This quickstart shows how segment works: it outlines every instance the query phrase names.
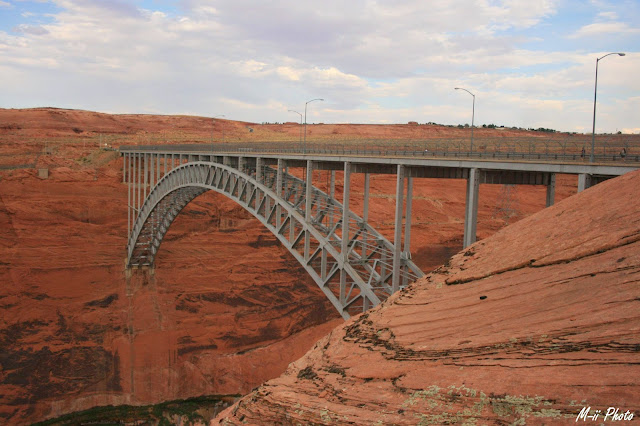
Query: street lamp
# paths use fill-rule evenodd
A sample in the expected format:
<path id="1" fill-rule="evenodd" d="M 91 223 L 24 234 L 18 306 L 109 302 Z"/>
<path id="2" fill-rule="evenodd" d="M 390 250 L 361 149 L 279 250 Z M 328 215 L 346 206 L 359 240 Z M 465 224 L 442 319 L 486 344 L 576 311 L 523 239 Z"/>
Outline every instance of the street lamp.
<path id="1" fill-rule="evenodd" d="M 304 121 L 304 140 L 303 153 L 306 154 L 306 127 L 307 123 L 306 119 L 307 107 L 308 103 L 310 103 L 314 101 L 323 101 L 325 100 L 321 98 L 318 98 L 307 101 L 305 104 Z"/>
<path id="2" fill-rule="evenodd" d="M 593 118 L 592 139 L 590 159 L 590 162 L 593 163 L 595 158 L 594 154 L 595 148 L 595 131 L 596 109 L 597 85 L 598 68 L 598 64 L 600 60 L 608 56 L 613 55 L 625 56 L 625 53 L 616 52 L 612 52 L 605 55 L 601 57 L 596 60 L 595 84 L 594 93 L 594 107 Z"/>
<path id="3" fill-rule="evenodd" d="M 470 94 L 473 98 L 472 109 L 472 115 L 471 136 L 471 143 L 470 150 L 472 154 L 473 152 L 473 136 L 474 124 L 475 104 L 475 95 L 466 89 L 458 87 L 455 88 L 455 90 L 463 90 Z"/>
<path id="4" fill-rule="evenodd" d="M 215 118 L 221 117 L 225 117 L 225 115 L 217 115 L 212 118 L 212 129 L 211 134 L 212 152 L 214 148 L 213 138 L 215 122 Z M 224 136 L 223 139 L 224 141 Z"/>
<path id="5" fill-rule="evenodd" d="M 288 110 L 288 112 L 292 112 L 298 114 L 300 117 L 300 145 L 302 145 L 302 114 L 294 110 Z"/>

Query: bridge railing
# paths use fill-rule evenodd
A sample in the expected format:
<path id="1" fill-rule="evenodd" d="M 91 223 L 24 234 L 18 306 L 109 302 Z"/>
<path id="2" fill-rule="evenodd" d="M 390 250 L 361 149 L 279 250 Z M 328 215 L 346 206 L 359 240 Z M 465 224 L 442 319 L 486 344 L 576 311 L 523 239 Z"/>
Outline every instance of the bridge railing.
<path id="1" fill-rule="evenodd" d="M 298 142 L 250 142 L 204 143 L 157 145 L 144 145 L 144 150 L 155 151 L 170 151 L 256 154 L 260 153 L 371 156 L 399 157 L 448 158 L 486 159 L 522 161 L 588 162 L 590 158 L 590 142 L 583 138 L 568 137 L 564 138 L 536 140 L 517 138 L 507 138 L 486 140 L 482 139 L 474 140 L 473 151 L 469 140 L 453 139 L 416 140 L 401 141 L 393 140 L 343 141 L 308 141 L 305 145 Z M 640 163 L 640 142 L 630 138 L 611 137 L 607 139 L 599 138 L 594 160 L 598 163 Z M 129 149 L 141 149 L 140 145 L 125 145 L 120 147 L 121 151 Z"/>

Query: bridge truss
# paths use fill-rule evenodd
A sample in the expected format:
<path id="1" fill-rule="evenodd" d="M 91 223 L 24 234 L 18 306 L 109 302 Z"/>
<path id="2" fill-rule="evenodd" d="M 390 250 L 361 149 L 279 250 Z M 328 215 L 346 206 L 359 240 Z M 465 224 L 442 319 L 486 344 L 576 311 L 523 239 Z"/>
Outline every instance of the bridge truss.
<path id="1" fill-rule="evenodd" d="M 132 155 L 129 161 L 129 198 L 132 211 L 130 218 L 132 225 L 129 236 L 127 263 L 129 267 L 153 265 L 164 236 L 175 218 L 188 203 L 206 191 L 212 190 L 230 198 L 247 210 L 272 232 L 305 269 L 344 319 L 375 306 L 405 285 L 424 275 L 406 253 L 401 251 L 360 217 L 325 192 L 288 173 L 282 160 L 274 166 L 263 164 L 259 157 L 254 164 L 240 162 L 234 167 L 213 161 L 184 161 L 180 156 L 176 167 L 174 156 Z M 313 162 L 307 162 L 307 182 L 312 182 Z M 348 194 L 350 170 L 345 165 L 345 190 Z M 160 177 L 162 165 L 167 173 Z"/>
<path id="2" fill-rule="evenodd" d="M 127 267 L 153 266 L 157 252 L 170 225 L 184 207 L 201 193 L 212 190 L 229 197 L 248 211 L 273 233 L 305 269 L 345 319 L 380 303 L 407 284 L 424 274 L 411 260 L 410 251 L 412 187 L 414 178 L 447 179 L 466 179 L 466 191 L 463 248 L 475 243 L 480 184 L 519 185 L 546 185 L 546 206 L 554 205 L 556 173 L 577 175 L 579 192 L 597 183 L 637 168 L 631 165 L 573 164 L 546 162 L 521 162 L 478 159 L 460 160 L 418 158 L 414 156 L 354 156 L 259 152 L 252 147 L 237 148 L 237 152 L 218 152 L 214 147 L 206 148 L 202 145 L 169 146 L 119 147 L 123 157 L 123 180 L 128 183 L 128 239 Z M 369 176 L 373 174 L 396 174 L 394 234 L 393 244 L 371 226 L 368 220 Z M 363 216 L 359 217 L 349 209 L 351 173 L 364 174 Z M 326 193 L 312 185 L 314 169 L 331 171 L 331 184 Z M 343 171 L 342 204 L 335 197 L 335 171 Z M 289 167 L 307 171 L 303 180 L 287 172 Z M 404 205 L 406 186 L 406 210 Z"/>

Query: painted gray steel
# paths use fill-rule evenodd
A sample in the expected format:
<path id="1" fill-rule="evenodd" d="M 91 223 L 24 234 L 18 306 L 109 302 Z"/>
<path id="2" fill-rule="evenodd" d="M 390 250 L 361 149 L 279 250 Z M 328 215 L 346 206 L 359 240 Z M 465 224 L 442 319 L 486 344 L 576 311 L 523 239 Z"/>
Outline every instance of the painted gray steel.
<path id="1" fill-rule="evenodd" d="M 209 189 L 229 197 L 247 210 L 278 238 L 307 271 L 344 318 L 376 305 L 391 294 L 391 274 L 383 272 L 392 265 L 382 265 L 384 255 L 393 252 L 393 245 L 353 212 L 343 210 L 342 205 L 317 188 L 310 187 L 311 199 L 304 181 L 268 166 L 262 167 L 261 174 L 248 167 L 241 171 L 231 166 L 207 161 L 191 161 L 173 168 L 159 180 L 140 207 L 128 242 L 128 267 L 151 266 L 168 229 L 181 210 L 192 200 Z M 424 274 L 409 259 L 402 259 L 403 273 L 409 283 Z M 309 214 L 310 220 L 305 220 L 305 214 Z M 342 235 L 349 235 L 343 241 Z"/>
<path id="2" fill-rule="evenodd" d="M 318 152 L 304 155 L 298 152 L 287 153 L 257 152 L 252 148 L 238 149 L 234 152 L 215 151 L 209 146 L 124 146 L 119 149 L 124 158 L 123 178 L 128 184 L 128 230 L 127 267 L 152 266 L 161 243 L 172 222 L 187 204 L 202 193 L 213 190 L 235 201 L 253 215 L 270 230 L 301 264 L 344 318 L 373 307 L 424 273 L 410 260 L 412 178 L 467 179 L 467 187 L 463 247 L 475 243 L 479 188 L 480 184 L 508 184 L 547 185 L 546 205 L 554 204 L 555 173 L 578 174 L 578 192 L 599 182 L 638 168 L 640 163 L 611 164 L 559 163 L 549 159 L 542 161 L 508 161 L 476 157 L 463 158 L 411 155 L 406 151 L 384 156 Z M 396 174 L 396 202 L 393 244 L 385 238 L 368 223 L 369 173 Z M 365 173 L 364 214 L 362 219 L 349 209 L 351 173 Z M 313 170 L 325 170 L 331 173 L 328 195 L 312 185 Z M 342 204 L 335 199 L 335 170 L 343 170 L 345 178 Z M 302 180 L 288 173 L 289 167 L 306 167 L 306 179 Z M 406 213 L 402 209 L 406 181 Z M 403 212 L 406 218 L 403 249 Z"/>

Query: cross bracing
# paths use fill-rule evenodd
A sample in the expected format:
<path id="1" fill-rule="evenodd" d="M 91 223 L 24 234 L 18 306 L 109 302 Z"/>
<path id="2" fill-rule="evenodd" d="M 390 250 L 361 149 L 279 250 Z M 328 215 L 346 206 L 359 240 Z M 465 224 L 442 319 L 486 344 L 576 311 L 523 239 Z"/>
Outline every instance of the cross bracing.
<path id="1" fill-rule="evenodd" d="M 547 207 L 554 204 L 556 173 L 578 175 L 578 191 L 582 191 L 599 182 L 635 169 L 632 165 L 616 166 L 597 164 L 562 164 L 550 162 L 498 162 L 479 159 L 457 160 L 381 156 L 353 157 L 342 156 L 258 153 L 253 150 L 234 154 L 203 150 L 202 146 L 146 146 L 119 148 L 123 156 L 123 180 L 128 183 L 128 267 L 152 266 L 163 238 L 175 218 L 190 201 L 208 190 L 213 190 L 232 199 L 245 208 L 266 226 L 303 266 L 344 318 L 376 305 L 423 274 L 412 261 L 410 255 L 412 195 L 413 178 L 467 180 L 463 248 L 475 243 L 479 188 L 480 184 L 521 185 L 546 185 Z M 393 243 L 382 236 L 368 221 L 369 174 L 396 174 L 395 196 L 396 204 Z M 349 209 L 351 173 L 365 174 L 363 216 L 359 217 Z M 327 194 L 313 185 L 313 169 L 331 172 L 331 185 L 327 180 Z M 335 171 L 343 171 L 342 203 L 334 195 Z M 288 167 L 305 168 L 306 175 L 303 180 L 288 173 Z"/>
<path id="2" fill-rule="evenodd" d="M 148 194 L 138 212 L 132 228 L 128 246 L 128 266 L 153 265 L 157 252 L 168 229 L 181 210 L 192 200 L 209 189 L 227 196 L 246 209 L 274 234 L 307 271 L 344 318 L 376 305 L 393 293 L 393 245 L 360 217 L 351 211 L 344 215 L 342 204 L 314 186 L 308 191 L 305 181 L 266 165 L 241 171 L 230 166 L 209 162 L 197 161 L 179 165 L 160 178 Z M 403 285 L 423 275 L 420 269 L 406 256 L 401 259 L 399 272 Z M 348 225 L 343 226 L 346 217 Z M 348 240 L 343 243 L 344 234 Z"/>

